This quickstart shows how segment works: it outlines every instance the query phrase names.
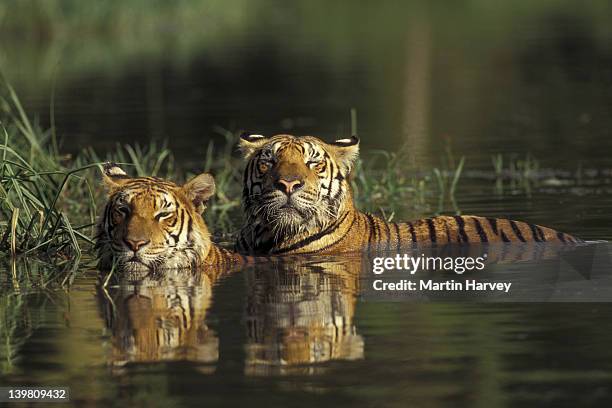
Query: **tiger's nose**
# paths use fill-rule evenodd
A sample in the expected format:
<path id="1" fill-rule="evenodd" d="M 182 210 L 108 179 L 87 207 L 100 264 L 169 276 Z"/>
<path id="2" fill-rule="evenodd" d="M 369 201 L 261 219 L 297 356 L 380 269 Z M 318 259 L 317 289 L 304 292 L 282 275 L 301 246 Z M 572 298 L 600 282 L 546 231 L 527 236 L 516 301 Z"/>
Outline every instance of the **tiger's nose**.
<path id="1" fill-rule="evenodd" d="M 297 190 L 301 188 L 304 184 L 301 180 L 298 179 L 289 181 L 284 179 L 280 178 L 277 183 L 277 188 L 287 194 L 290 194 Z"/>
<path id="2" fill-rule="evenodd" d="M 136 252 L 142 247 L 150 242 L 150 240 L 138 240 L 124 239 L 124 241 L 129 248 Z"/>

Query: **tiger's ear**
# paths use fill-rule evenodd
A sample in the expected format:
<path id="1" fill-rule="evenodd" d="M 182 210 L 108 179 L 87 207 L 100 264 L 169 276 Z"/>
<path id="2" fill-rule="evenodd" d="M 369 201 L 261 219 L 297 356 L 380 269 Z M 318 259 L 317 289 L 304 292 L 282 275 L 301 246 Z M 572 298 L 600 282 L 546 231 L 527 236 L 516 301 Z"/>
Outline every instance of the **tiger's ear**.
<path id="1" fill-rule="evenodd" d="M 338 162 L 347 175 L 351 170 L 355 161 L 359 155 L 359 139 L 355 134 L 349 138 L 339 139 L 330 144 L 332 150 L 335 154 Z"/>
<path id="2" fill-rule="evenodd" d="M 245 159 L 247 159 L 270 138 L 267 136 L 245 132 L 240 135 L 239 148 L 243 155 Z"/>
<path id="3" fill-rule="evenodd" d="M 126 172 L 122 169 L 115 163 L 107 162 L 102 165 L 103 184 L 110 190 L 120 187 L 127 181 L 130 179 Z"/>
<path id="4" fill-rule="evenodd" d="M 197 176 L 196 176 L 182 186 L 182 190 L 189 200 L 191 201 L 198 212 L 203 212 L 205 208 L 205 202 L 209 200 L 215 193 L 215 184 L 213 176 L 207 173 L 203 173 Z"/>

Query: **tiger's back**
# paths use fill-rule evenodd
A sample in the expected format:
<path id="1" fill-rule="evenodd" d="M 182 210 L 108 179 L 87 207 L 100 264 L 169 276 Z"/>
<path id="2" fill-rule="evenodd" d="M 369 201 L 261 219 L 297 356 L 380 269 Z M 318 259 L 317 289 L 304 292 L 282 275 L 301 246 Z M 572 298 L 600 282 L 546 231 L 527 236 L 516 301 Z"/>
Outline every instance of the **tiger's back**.
<path id="1" fill-rule="evenodd" d="M 366 213 L 359 213 L 360 226 L 365 234 L 359 234 L 357 230 L 354 239 L 361 236 L 367 248 L 376 246 L 380 249 L 399 249 L 407 245 L 438 244 L 454 244 L 528 242 L 543 242 L 576 243 L 578 239 L 570 235 L 550 228 L 524 222 L 505 219 L 466 215 L 446 216 L 440 216 L 399 223 L 388 223 L 377 217 Z"/>
<path id="2" fill-rule="evenodd" d="M 533 243 L 544 242 L 572 243 L 580 241 L 572 236 L 547 227 L 512 220 L 474 216 L 441 216 L 400 223 L 387 223 L 380 218 L 357 210 L 354 206 L 349 177 L 359 152 L 357 138 L 342 139 L 330 144 L 312 136 L 297 137 L 289 135 L 264 136 L 263 135 L 242 135 L 241 148 L 247 161 L 244 174 L 243 203 L 247 219 L 238 237 L 237 248 L 241 252 L 279 254 L 304 253 L 335 253 L 376 249 L 398 249 L 415 245 L 527 242 Z"/>
<path id="3" fill-rule="evenodd" d="M 420 246 L 455 244 L 510 243 L 535 243 L 542 242 L 563 244 L 581 242 L 577 237 L 546 227 L 513 220 L 475 216 L 440 216 L 398 223 L 389 223 L 371 214 L 352 211 L 339 219 L 339 222 L 324 230 L 305 239 L 295 242 L 291 245 L 271 250 L 275 254 L 298 253 L 330 253 L 349 252 L 358 249 L 369 251 L 391 251 Z"/>

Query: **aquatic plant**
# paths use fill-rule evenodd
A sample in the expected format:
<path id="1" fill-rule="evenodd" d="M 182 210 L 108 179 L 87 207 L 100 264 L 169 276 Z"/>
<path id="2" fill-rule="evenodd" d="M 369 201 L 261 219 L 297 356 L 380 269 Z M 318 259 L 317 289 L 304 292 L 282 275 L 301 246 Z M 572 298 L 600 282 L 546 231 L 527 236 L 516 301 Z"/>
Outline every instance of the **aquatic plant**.
<path id="1" fill-rule="evenodd" d="M 78 168 L 67 168 L 61 164 L 65 159 L 58 154 L 53 131 L 44 131 L 28 119 L 14 91 L 9 84 L 4 83 L 5 95 L 0 96 L 0 104 L 2 108 L 2 119 L 0 125 L 0 159 L 0 249 L 10 252 L 14 256 L 19 253 L 27 254 L 36 251 L 43 251 L 54 256 L 79 258 L 81 254 L 81 246 L 79 241 L 91 242 L 91 238 L 83 230 L 93 223 L 94 214 L 90 212 L 90 220 L 84 224 L 74 225 L 64 208 L 74 200 L 89 208 L 95 208 L 91 185 L 85 180 L 86 189 L 81 189 L 77 198 L 73 194 L 70 198 L 65 193 L 72 180 L 79 179 L 81 172 L 96 165 L 89 165 Z"/>

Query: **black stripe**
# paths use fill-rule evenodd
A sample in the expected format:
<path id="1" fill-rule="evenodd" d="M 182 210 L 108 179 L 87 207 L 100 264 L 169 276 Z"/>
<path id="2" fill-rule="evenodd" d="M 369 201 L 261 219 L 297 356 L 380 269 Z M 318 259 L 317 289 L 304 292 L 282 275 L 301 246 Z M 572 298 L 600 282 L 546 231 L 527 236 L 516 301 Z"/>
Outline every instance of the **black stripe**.
<path id="1" fill-rule="evenodd" d="M 331 197 L 332 191 L 332 185 L 334 178 L 334 168 L 333 163 L 330 159 L 329 183 L 328 188 L 328 194 L 327 192 L 328 197 Z"/>
<path id="2" fill-rule="evenodd" d="M 108 204 L 106 207 L 104 218 L 104 223 L 102 223 L 108 227 L 110 227 L 111 221 L 111 210 L 112 204 Z"/>
<path id="3" fill-rule="evenodd" d="M 187 229 L 187 240 L 189 240 L 190 236 L 191 236 L 193 228 L 193 219 L 190 217 L 192 216 L 186 215 L 189 217 Z"/>
<path id="4" fill-rule="evenodd" d="M 298 143 L 296 144 L 302 155 L 305 155 L 305 147 L 300 143 Z"/>
<path id="5" fill-rule="evenodd" d="M 291 251 L 301 248 L 319 239 L 326 235 L 330 234 L 339 228 L 339 227 L 346 218 L 350 212 L 346 212 L 342 218 L 336 223 L 324 230 L 290 246 L 285 248 L 282 248 L 273 252 L 277 254 L 285 253 Z"/>
<path id="6" fill-rule="evenodd" d="M 563 243 L 567 243 L 565 235 L 563 232 L 557 232 L 557 236 L 559 240 Z"/>
<path id="7" fill-rule="evenodd" d="M 540 240 L 545 242 L 546 240 L 546 238 L 544 232 L 540 226 L 536 225 L 536 229 L 538 232 L 540 236 Z"/>
<path id="8" fill-rule="evenodd" d="M 510 223 L 513 230 L 518 239 L 523 242 L 527 242 L 526 241 L 517 225 L 515 221 L 511 220 L 509 220 L 509 224 Z"/>
<path id="9" fill-rule="evenodd" d="M 501 232 L 501 237 L 503 242 L 511 242 L 510 240 L 502 230 Z"/>
<path id="10" fill-rule="evenodd" d="M 388 251 L 390 250 L 391 238 L 391 232 L 389 223 L 386 222 L 384 223 L 387 235 L 386 242 L 386 251 Z"/>
<path id="11" fill-rule="evenodd" d="M 534 224 L 529 224 L 529 226 L 532 232 L 533 237 L 535 242 L 541 242 L 541 241 L 538 230 Z"/>
<path id="12" fill-rule="evenodd" d="M 400 251 L 401 247 L 401 240 L 399 224 L 395 223 L 393 224 L 397 235 L 397 243 L 396 247 L 397 251 Z"/>
<path id="13" fill-rule="evenodd" d="M 240 252 L 245 251 L 247 251 L 247 247 L 246 247 L 244 238 L 242 234 L 240 234 L 237 241 L 235 246 L 235 250 Z"/>
<path id="14" fill-rule="evenodd" d="M 366 218 L 367 216 L 368 221 L 370 224 L 368 240 L 368 250 L 367 248 L 368 254 L 371 250 L 372 240 L 374 233 L 374 220 L 371 214 L 367 213 L 365 213 Z"/>
<path id="15" fill-rule="evenodd" d="M 251 194 L 255 187 L 260 187 L 260 190 L 263 190 L 262 185 L 264 184 L 260 181 L 251 181 L 250 191 L 249 189 L 248 191 L 248 195 L 252 195 Z"/>
<path id="16" fill-rule="evenodd" d="M 465 231 L 465 222 L 462 216 L 457 215 L 453 217 L 456 223 L 457 223 L 459 235 L 459 242 L 469 242 L 469 240 Z"/>
<path id="17" fill-rule="evenodd" d="M 426 221 L 428 226 L 429 232 L 429 236 L 430 240 L 432 243 L 436 243 L 437 241 L 437 237 L 435 225 L 432 219 L 431 218 L 427 218 Z"/>
<path id="18" fill-rule="evenodd" d="M 345 191 L 343 188 L 343 186 L 342 182 L 339 181 L 338 186 L 338 190 L 334 196 L 333 199 L 333 201 L 338 201 L 340 197 Z"/>
<path id="19" fill-rule="evenodd" d="M 316 250 L 308 252 L 308 254 L 316 253 L 320 253 L 325 251 L 332 246 L 341 241 L 348 235 L 353 226 L 355 222 L 357 217 L 353 217 L 353 219 L 351 223 L 348 227 L 345 233 L 335 241 L 328 244 L 323 247 L 319 248 Z"/>
<path id="20" fill-rule="evenodd" d="M 380 249 L 380 245 L 379 245 L 382 241 L 382 237 L 380 223 L 375 220 L 374 221 L 374 244 L 376 245 L 376 249 Z"/>
<path id="21" fill-rule="evenodd" d="M 487 222 L 488 221 L 491 228 L 496 235 L 499 235 L 497 223 L 498 220 L 495 218 L 487 218 Z"/>
<path id="22" fill-rule="evenodd" d="M 303 141 L 304 144 L 309 146 L 309 147 L 311 151 L 311 153 L 315 150 L 311 142 L 307 141 Z"/>
<path id="23" fill-rule="evenodd" d="M 178 211 L 178 215 L 176 216 L 180 217 L 181 222 L 179 227 L 178 229 L 178 233 L 176 234 L 172 234 L 171 232 L 170 236 L 174 239 L 175 243 L 175 244 L 179 242 L 179 239 L 180 235 L 182 232 L 184 224 L 184 212 L 182 211 Z"/>
<path id="24" fill-rule="evenodd" d="M 445 229 L 446 236 L 448 244 L 449 243 L 451 243 L 452 239 L 448 223 L 446 219 L 444 219 Z"/>
<path id="25" fill-rule="evenodd" d="M 252 166 L 253 159 L 251 162 L 249 162 L 245 168 L 243 175 L 243 186 L 246 187 L 247 185 L 248 184 L 250 171 L 249 170 Z"/>
<path id="26" fill-rule="evenodd" d="M 417 242 L 416 235 L 415 231 L 414 226 L 411 221 L 406 223 L 408 225 L 410 234 L 411 234 L 412 243 L 416 243 Z"/>
<path id="27" fill-rule="evenodd" d="M 331 191 L 332 185 L 334 181 L 334 164 L 330 159 L 329 179 L 329 183 L 326 187 L 324 183 L 322 187 L 323 188 L 327 188 L 327 192 L 327 196 L 331 198 Z"/>
<path id="28" fill-rule="evenodd" d="M 488 238 L 480 222 L 477 218 L 473 217 L 472 216 L 472 220 L 473 220 L 478 234 L 480 238 L 481 242 L 488 242 Z"/>

